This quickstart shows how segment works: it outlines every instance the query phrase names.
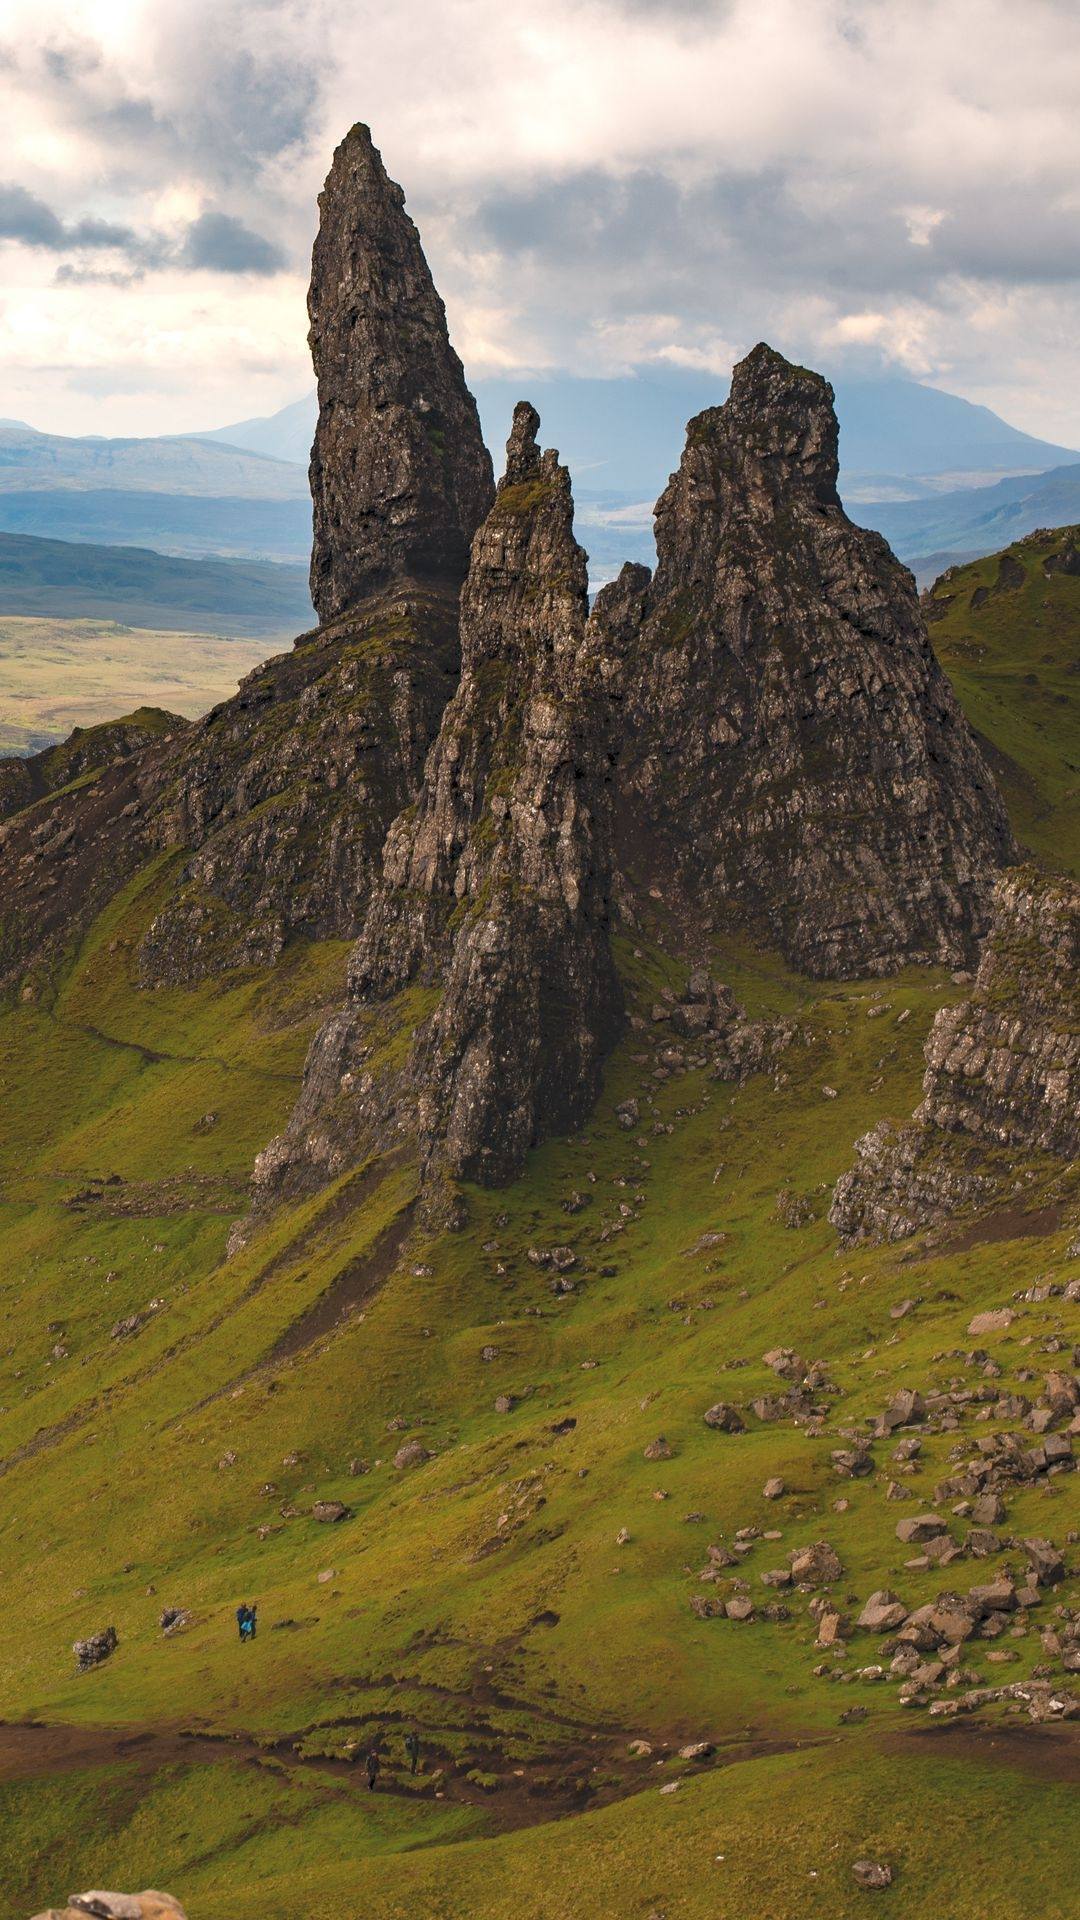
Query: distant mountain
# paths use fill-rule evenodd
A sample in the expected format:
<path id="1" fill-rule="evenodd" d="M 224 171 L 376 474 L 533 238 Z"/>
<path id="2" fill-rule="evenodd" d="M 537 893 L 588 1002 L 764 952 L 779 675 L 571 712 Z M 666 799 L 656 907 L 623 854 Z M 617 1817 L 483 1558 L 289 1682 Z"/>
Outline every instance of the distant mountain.
<path id="1" fill-rule="evenodd" d="M 560 372 L 474 381 L 487 443 L 498 452 L 505 441 L 515 400 L 530 397 L 541 412 L 545 440 L 558 446 L 580 490 L 582 485 L 653 503 L 679 459 L 687 419 L 705 408 L 723 402 L 729 388 L 727 378 L 673 368 L 652 367 L 612 379 L 578 378 Z M 847 500 L 918 497 L 1004 475 L 1040 471 L 1080 459 L 1080 452 L 1035 438 L 1009 425 L 990 410 L 940 390 L 895 377 L 835 382 L 841 431 L 842 482 Z M 317 413 L 312 393 L 269 417 L 236 423 L 203 437 L 306 464 Z"/>
<path id="2" fill-rule="evenodd" d="M 883 533 L 898 556 L 910 563 L 930 555 L 943 566 L 999 550 L 1036 529 L 1060 527 L 1080 522 L 1080 465 L 1070 463 L 1038 475 L 1007 478 L 991 486 L 962 490 L 915 502 L 864 504 L 852 509 L 855 519 Z"/>
<path id="3" fill-rule="evenodd" d="M 183 560 L 138 548 L 105 547 L 0 533 L 0 614 L 111 619 L 136 626 L 177 631 L 197 629 L 233 636 L 291 636 L 314 624 L 305 569 L 255 561 Z"/>
<path id="4" fill-rule="evenodd" d="M 114 490 L 270 500 L 307 498 L 306 475 L 288 462 L 245 449 L 211 443 L 195 438 L 74 438 L 42 433 L 17 425 L 0 425 L 0 493 L 40 490 Z"/>
<path id="5" fill-rule="evenodd" d="M 103 488 L 90 490 L 71 489 L 0 492 L 0 531 L 119 547 L 149 547 L 159 552 L 184 556 L 253 557 L 307 566 L 311 542 L 311 507 L 307 493 L 295 499 L 259 499 Z"/>
<path id="6" fill-rule="evenodd" d="M 199 439 L 222 443 L 302 465 L 306 473 L 313 437 L 317 410 L 315 394 L 313 392 L 270 416 L 255 418 L 200 434 Z"/>

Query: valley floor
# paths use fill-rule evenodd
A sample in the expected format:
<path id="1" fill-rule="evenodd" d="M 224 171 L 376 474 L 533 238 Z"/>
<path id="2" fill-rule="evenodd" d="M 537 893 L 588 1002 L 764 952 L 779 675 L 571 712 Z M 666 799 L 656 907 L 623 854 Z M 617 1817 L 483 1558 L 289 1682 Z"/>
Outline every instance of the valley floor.
<path id="1" fill-rule="evenodd" d="M 1026 1165 L 1007 1218 L 939 1245 L 840 1253 L 825 1212 L 856 1137 L 884 1114 L 907 1117 L 917 1099 L 932 1014 L 963 990 L 938 973 L 840 987 L 809 983 L 746 948 L 714 943 L 707 958 L 752 1014 L 788 1015 L 795 1031 L 772 1071 L 736 1088 L 685 1058 L 665 1065 L 652 1010 L 687 977 L 662 920 L 619 955 L 636 1022 L 612 1059 L 593 1125 L 532 1155 L 525 1177 L 504 1192 L 471 1191 L 465 1230 L 433 1238 L 416 1226 L 411 1168 L 389 1160 L 275 1216 L 225 1259 L 254 1156 L 291 1110 L 308 1038 L 344 976 L 345 946 L 294 947 L 272 975 L 140 993 L 133 956 L 171 878 L 166 860 L 149 867 L 95 926 L 51 1002 L 23 1003 L 0 1018 L 0 1273 L 6 1333 L 0 1360 L 0 1913 L 14 1920 L 80 1885 L 167 1886 L 197 1920 L 384 1920 L 406 1915 L 526 1920 L 782 1920 L 809 1912 L 840 1920 L 864 1911 L 853 1862 L 889 1861 L 888 1911 L 907 1920 L 1066 1920 L 1080 1905 L 1076 1815 L 1080 1722 L 1034 1727 L 1016 1699 L 955 1719 L 901 1703 L 879 1635 L 850 1625 L 873 1590 L 895 1588 L 909 1608 L 1023 1562 L 1014 1548 L 935 1571 L 895 1534 L 979 1438 L 1011 1425 L 973 1395 L 993 1358 L 996 1394 L 1017 1392 L 1079 1338 L 1080 1304 L 1062 1298 L 1078 1198 Z M 842 1478 L 833 1459 L 901 1387 L 968 1394 L 919 1428 L 922 1451 L 902 1468 L 878 1439 L 871 1473 Z M 1029 1679 L 1058 1606 L 1080 1601 L 1072 1574 L 998 1638 L 965 1644 L 963 1668 L 990 1687 Z M 840 1556 L 848 1641 L 820 1649 L 811 1593 L 761 1580 L 817 1540 Z M 747 1409 L 779 1385 L 762 1355 L 783 1346 L 823 1365 L 829 1411 L 821 1431 Z M 1075 1474 L 1017 1487 L 1007 1530 L 1068 1545 L 1080 1524 Z M 119 1647 L 92 1673 L 75 1672 L 72 1642 L 114 1624 Z M 736 1595 L 747 1582 L 754 1618 L 698 1617 L 690 1602 Z M 540 1254 L 571 1248 L 573 1292 L 555 1293 Z M 719 1401 L 741 1409 L 744 1431 L 714 1431 L 701 1416 Z M 258 1601 L 258 1639 L 238 1645 L 234 1607 Z M 971 1317 L 1009 1304 L 1011 1325 L 974 1339 Z M 386 1763 L 369 1794 L 362 1757 L 378 1737 Z M 401 1745 L 410 1726 L 422 1741 L 415 1779 Z M 966 1528 L 947 1498 L 937 1508 L 960 1545 Z M 168 1606 L 190 1615 L 173 1635 L 158 1624 Z"/>

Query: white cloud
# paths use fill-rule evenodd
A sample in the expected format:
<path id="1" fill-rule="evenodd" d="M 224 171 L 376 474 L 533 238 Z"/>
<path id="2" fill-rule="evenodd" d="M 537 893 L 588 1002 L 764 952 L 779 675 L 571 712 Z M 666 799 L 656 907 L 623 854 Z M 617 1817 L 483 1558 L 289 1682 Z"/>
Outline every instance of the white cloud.
<path id="1" fill-rule="evenodd" d="M 603 373 L 644 357 L 712 367 L 763 335 L 805 358 L 884 362 L 998 405 L 1030 429 L 1080 444 L 1075 345 L 1080 317 L 1080 19 L 1068 0 L 777 0 L 467 0 L 119 0 L 5 0 L 0 28 L 0 92 L 7 178 L 44 202 L 69 229 L 92 218 L 143 233 L 178 233 L 208 212 L 285 255 L 289 270 L 264 284 L 163 265 L 132 286 L 60 286 L 27 249 L 5 250 L 0 330 L 0 410 L 71 430 L 172 429 L 267 409 L 302 392 L 307 377 L 302 296 L 316 200 L 332 147 L 354 118 L 366 117 L 421 226 L 464 356 L 478 371 L 568 365 Z"/>

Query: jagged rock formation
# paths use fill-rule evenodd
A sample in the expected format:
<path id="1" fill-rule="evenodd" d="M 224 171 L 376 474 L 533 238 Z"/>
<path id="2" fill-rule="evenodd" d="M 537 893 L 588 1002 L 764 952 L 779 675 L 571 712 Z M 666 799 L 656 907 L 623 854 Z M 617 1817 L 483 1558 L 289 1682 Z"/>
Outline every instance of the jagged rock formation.
<path id="1" fill-rule="evenodd" d="M 159 742 L 163 735 L 183 733 L 191 723 L 162 709 L 142 708 L 125 717 L 86 728 L 76 728 L 66 740 L 29 756 L 0 759 L 0 821 L 94 771 L 105 768 Z"/>
<path id="2" fill-rule="evenodd" d="M 114 729 L 92 729 L 107 757 L 95 764 L 94 747 L 87 766 L 79 736 L 40 757 L 50 764 L 32 768 L 31 779 L 41 785 L 67 763 L 81 766 L 59 788 L 23 802 L 0 826 L 0 996 L 17 990 L 29 1002 L 42 996 L 54 965 L 75 947 L 82 932 L 153 851 L 152 813 L 158 793 L 175 771 L 188 735 L 188 723 L 180 719 L 164 734 L 151 729 L 135 747 L 124 728 L 115 730 L 124 752 L 111 758 L 108 744 Z"/>
<path id="3" fill-rule="evenodd" d="M 291 937 L 351 937 L 358 932 L 389 823 L 417 792 L 426 755 L 456 681 L 459 655 L 456 592 L 404 582 L 354 609 L 349 618 L 302 637 L 291 653 L 273 659 L 248 676 L 237 694 L 198 723 L 185 752 L 182 770 L 160 800 L 155 829 L 160 844 L 193 849 L 177 888 L 146 935 L 140 957 L 144 981 L 190 982 L 236 966 L 270 966 Z"/>
<path id="4" fill-rule="evenodd" d="M 1022 869 L 1002 876 L 995 891 L 993 922 L 970 999 L 939 1011 L 927 1041 L 924 1098 L 909 1126 L 895 1128 L 884 1121 L 856 1144 L 857 1164 L 838 1181 L 830 1216 L 844 1243 L 902 1238 L 973 1203 L 986 1204 L 1004 1193 L 1023 1191 L 1021 1157 L 1044 1156 L 1065 1163 L 1080 1155 L 1080 884 Z"/>
<path id="5" fill-rule="evenodd" d="M 235 967 L 272 965 L 291 936 L 357 936 L 388 825 L 418 790 L 426 755 L 459 675 L 458 596 L 472 534 L 492 499 L 491 464 L 413 225 L 364 128 L 357 127 L 340 147 L 320 202 L 322 223 L 312 263 L 312 335 L 320 382 L 321 413 L 314 458 L 316 598 L 325 624 L 248 677 L 241 689 L 188 733 L 181 752 L 162 752 L 158 738 L 145 742 L 100 784 L 40 810 L 32 823 L 18 811 L 0 851 L 0 887 L 11 904 L 0 931 L 0 989 L 18 983 L 29 964 L 51 960 L 149 853 L 163 849 L 189 853 L 139 955 L 145 985 L 189 983 Z M 48 767 L 82 772 L 76 740 L 0 778 L 0 807 L 20 808 L 56 782 Z"/>
<path id="6" fill-rule="evenodd" d="M 813 975 L 884 973 L 910 962 L 961 963 L 985 927 L 993 871 L 1014 855 L 1007 820 L 979 751 L 927 641 L 912 580 L 879 535 L 852 526 L 837 497 L 837 427 L 829 385 L 760 345 L 735 369 L 729 401 L 691 420 L 683 461 L 657 506 L 657 575 L 630 568 L 597 605 L 624 666 L 618 848 L 622 872 L 685 900 L 687 913 L 722 923 L 734 914 Z"/>
<path id="7" fill-rule="evenodd" d="M 405 212 L 403 190 L 388 178 L 367 126 L 357 124 L 337 148 L 323 194 L 309 290 L 310 342 L 318 385 L 319 415 L 310 468 L 314 515 L 311 591 L 321 621 L 333 620 L 362 599 L 402 576 L 459 582 L 465 573 L 472 536 L 491 504 L 494 474 L 459 358 L 449 343 L 444 306 L 436 292 L 415 225 Z"/>
<path id="8" fill-rule="evenodd" d="M 621 1003 L 608 939 L 611 759 L 594 636 L 588 632 L 586 557 L 573 537 L 570 478 L 555 454 L 537 448 L 538 415 L 525 403 L 516 408 L 505 472 L 492 511 L 476 536 L 461 603 L 462 677 L 428 761 L 419 801 L 397 819 L 387 838 L 383 874 L 350 967 L 349 1003 L 319 1036 L 308 1064 L 304 1093 L 290 1134 L 263 1156 L 260 1175 L 267 1186 L 341 1165 L 342 1144 L 373 1143 L 388 1125 L 388 1088 L 363 1068 L 371 1047 L 365 1011 L 413 986 L 438 990 L 438 1004 L 421 1026 L 389 1094 L 396 1122 L 418 1137 L 424 1170 L 496 1184 L 517 1173 L 533 1141 L 584 1119 L 596 1097 L 601 1059 L 615 1036 Z"/>

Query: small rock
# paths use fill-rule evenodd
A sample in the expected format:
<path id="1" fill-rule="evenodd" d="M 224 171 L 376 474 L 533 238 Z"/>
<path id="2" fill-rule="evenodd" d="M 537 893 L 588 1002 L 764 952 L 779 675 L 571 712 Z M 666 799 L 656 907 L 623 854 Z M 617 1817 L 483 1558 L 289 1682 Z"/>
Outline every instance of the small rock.
<path id="1" fill-rule="evenodd" d="M 853 1863 L 852 1872 L 857 1884 L 864 1890 L 882 1890 L 889 1887 L 893 1880 L 893 1872 L 891 1866 L 883 1862 L 860 1860 Z"/>

